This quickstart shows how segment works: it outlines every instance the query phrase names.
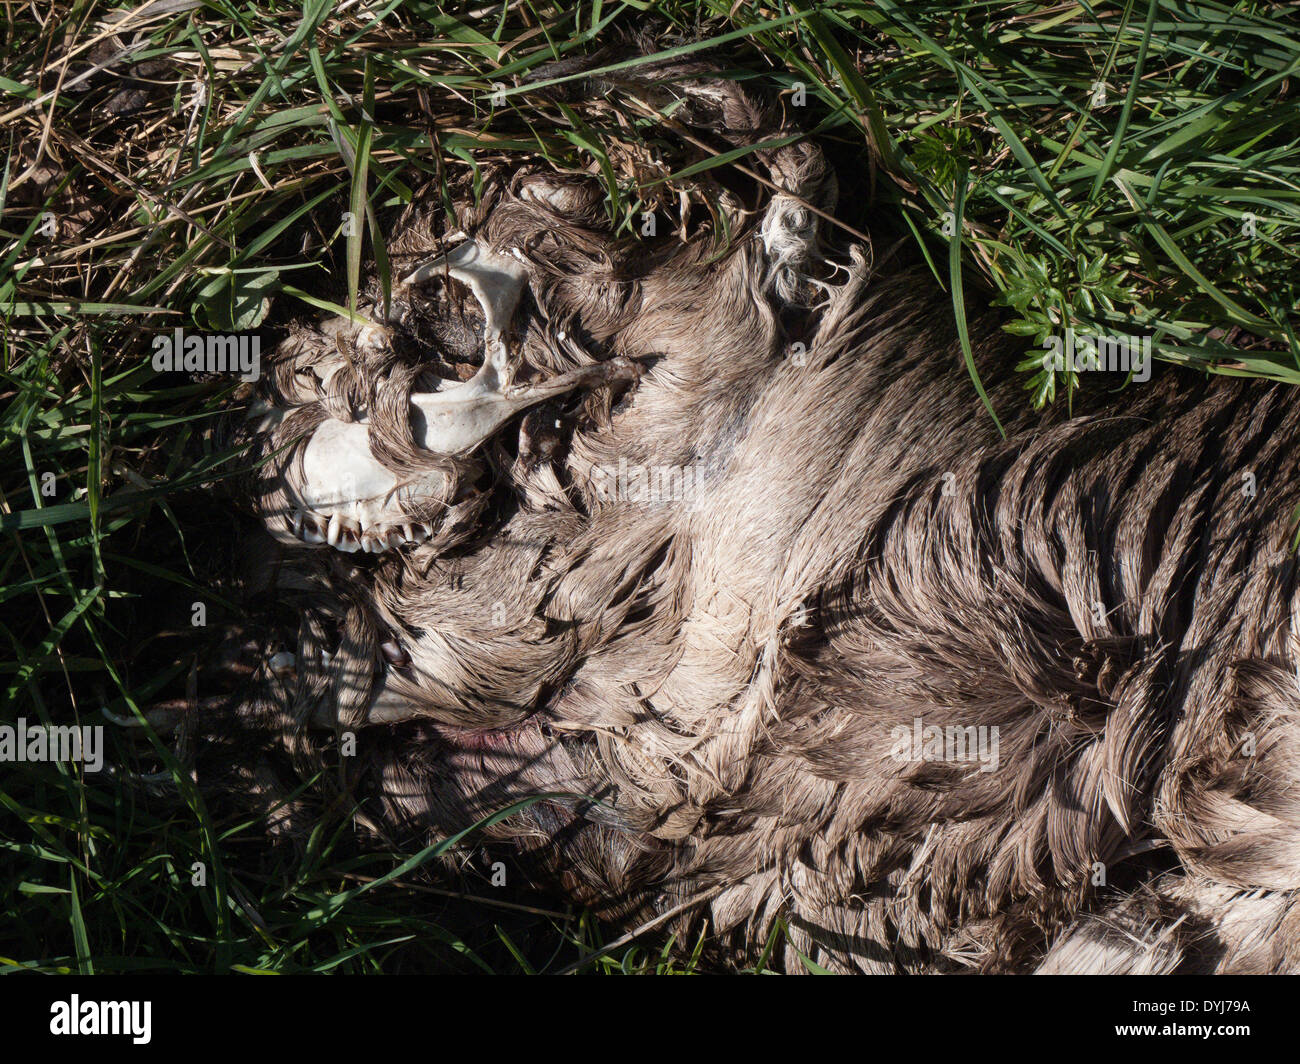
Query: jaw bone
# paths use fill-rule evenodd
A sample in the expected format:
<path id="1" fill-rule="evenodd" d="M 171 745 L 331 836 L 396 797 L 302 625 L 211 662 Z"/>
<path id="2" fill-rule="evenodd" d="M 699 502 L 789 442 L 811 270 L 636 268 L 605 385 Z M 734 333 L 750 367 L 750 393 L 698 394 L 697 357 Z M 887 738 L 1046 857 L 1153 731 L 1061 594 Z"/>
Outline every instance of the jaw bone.
<path id="1" fill-rule="evenodd" d="M 475 449 L 519 412 L 542 401 L 578 388 L 634 376 L 633 366 L 625 359 L 585 366 L 527 388 L 509 390 L 512 374 L 504 334 L 515 312 L 527 277 L 522 265 L 472 240 L 414 271 L 402 284 L 411 285 L 447 274 L 470 287 L 485 316 L 485 355 L 483 365 L 471 379 L 433 392 L 411 394 L 411 432 L 417 446 L 447 456 L 463 455 Z M 297 503 L 291 520 L 294 536 L 310 544 L 328 544 L 345 551 L 381 552 L 405 542 L 428 539 L 430 527 L 407 519 L 403 503 L 441 498 L 447 482 L 439 472 L 429 472 L 404 483 L 370 454 L 366 419 L 350 422 L 331 419 L 319 425 L 303 452 L 303 484 L 289 488 Z"/>

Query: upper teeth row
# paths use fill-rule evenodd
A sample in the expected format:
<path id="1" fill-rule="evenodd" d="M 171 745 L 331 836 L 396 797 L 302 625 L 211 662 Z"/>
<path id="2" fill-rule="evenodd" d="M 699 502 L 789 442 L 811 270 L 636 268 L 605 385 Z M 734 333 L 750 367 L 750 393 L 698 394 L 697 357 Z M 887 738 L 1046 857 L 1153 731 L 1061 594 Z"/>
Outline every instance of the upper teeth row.
<path id="1" fill-rule="evenodd" d="M 307 544 L 327 544 L 347 553 L 359 551 L 377 554 L 406 543 L 425 542 L 432 534 L 432 528 L 428 524 L 411 522 L 398 526 L 362 528 L 356 520 L 337 514 L 326 516 L 297 509 L 293 515 L 292 528 L 294 535 Z"/>

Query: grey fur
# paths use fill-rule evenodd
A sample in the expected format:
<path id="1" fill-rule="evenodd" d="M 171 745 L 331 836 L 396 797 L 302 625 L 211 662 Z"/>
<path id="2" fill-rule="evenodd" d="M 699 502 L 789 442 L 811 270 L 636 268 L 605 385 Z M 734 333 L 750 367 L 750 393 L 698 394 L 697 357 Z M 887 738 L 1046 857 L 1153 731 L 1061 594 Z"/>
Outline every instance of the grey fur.
<path id="1" fill-rule="evenodd" d="M 1095 387 L 1074 416 L 1029 414 L 997 320 L 971 309 L 978 368 L 1009 433 L 1002 441 L 970 388 L 945 297 L 921 270 L 872 265 L 872 249 L 847 242 L 797 203 L 833 204 L 835 184 L 817 148 L 805 143 L 761 155 L 780 194 L 758 220 L 736 211 L 738 239 L 718 262 L 700 242 L 628 247 L 603 231 L 594 190 L 582 180 L 524 171 L 494 186 L 466 228 L 496 249 L 518 249 L 531 281 L 515 340 L 525 375 L 538 379 L 621 355 L 642 367 L 635 384 L 596 388 L 580 409 L 523 417 L 518 457 L 498 444 L 457 459 L 417 451 L 397 400 L 372 417 L 373 452 L 394 470 L 444 469 L 455 487 L 420 515 L 437 525 L 430 542 L 360 563 L 326 551 L 288 550 L 280 580 L 305 588 L 296 681 L 270 680 L 234 707 L 310 769 L 322 755 L 312 725 L 367 727 L 350 779 L 372 831 L 412 846 L 447 834 L 528 793 L 574 791 L 592 800 L 542 802 L 489 831 L 512 842 L 539 882 L 627 923 L 700 899 L 672 923 L 680 933 L 707 926 L 723 961 L 754 960 L 779 916 L 791 931 L 778 963 L 800 971 L 796 950 L 832 971 L 1276 972 L 1300 969 L 1300 724 L 1291 515 L 1300 499 L 1300 413 L 1284 388 L 1166 370 L 1113 396 Z M 355 417 L 385 376 L 409 394 L 420 368 L 393 348 L 360 352 L 324 393 L 303 370 L 349 341 L 306 329 L 276 354 L 269 399 L 305 402 L 263 446 L 286 446 L 326 415 Z M 895 727 L 932 724 L 999 729 L 999 768 L 891 758 Z M 592 471 L 620 463 L 699 470 L 693 499 L 654 502 L 602 497 Z M 778 120 L 736 90 L 713 87 L 713 127 L 738 142 L 783 131 Z M 457 360 L 480 358 L 446 288 L 401 294 L 388 325 L 400 336 L 420 314 L 468 337 Z M 392 234 L 401 267 L 442 250 L 416 210 Z M 549 418 L 565 422 L 560 445 L 539 450 Z M 255 504 L 275 510 L 273 461 Z M 294 805 L 278 810 L 275 830 L 294 831 Z M 238 768 L 252 794 L 261 770 Z"/>

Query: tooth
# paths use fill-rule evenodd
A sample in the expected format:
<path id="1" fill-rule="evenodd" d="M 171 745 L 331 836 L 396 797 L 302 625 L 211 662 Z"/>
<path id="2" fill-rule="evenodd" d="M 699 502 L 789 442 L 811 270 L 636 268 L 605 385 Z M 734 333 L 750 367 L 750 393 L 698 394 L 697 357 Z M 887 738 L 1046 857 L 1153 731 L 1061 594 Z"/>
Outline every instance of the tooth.
<path id="1" fill-rule="evenodd" d="M 358 523 L 348 518 L 341 518 L 340 523 L 340 529 L 337 546 L 340 551 L 347 553 L 355 553 L 361 549 L 360 527 Z"/>
<path id="2" fill-rule="evenodd" d="M 303 535 L 303 525 L 304 515 L 301 510 L 295 510 L 291 520 L 292 531 L 295 536 L 301 539 Z"/>
<path id="3" fill-rule="evenodd" d="M 327 532 L 327 542 L 341 551 L 347 553 L 354 553 L 360 549 L 358 530 L 359 526 L 349 518 L 343 517 L 336 513 L 330 516 Z"/>
<path id="4" fill-rule="evenodd" d="M 316 515 L 309 514 L 304 516 L 302 531 L 302 540 L 309 544 L 321 544 L 326 541 L 320 530 L 320 523 Z"/>
<path id="5" fill-rule="evenodd" d="M 418 531 L 421 540 L 426 540 L 431 537 L 433 529 L 431 525 L 425 524 L 419 524 L 415 526 Z"/>
<path id="6" fill-rule="evenodd" d="M 296 667 L 296 658 L 294 654 L 289 652 L 278 652 L 269 659 L 268 664 L 271 671 L 276 675 L 286 675 L 294 671 Z"/>

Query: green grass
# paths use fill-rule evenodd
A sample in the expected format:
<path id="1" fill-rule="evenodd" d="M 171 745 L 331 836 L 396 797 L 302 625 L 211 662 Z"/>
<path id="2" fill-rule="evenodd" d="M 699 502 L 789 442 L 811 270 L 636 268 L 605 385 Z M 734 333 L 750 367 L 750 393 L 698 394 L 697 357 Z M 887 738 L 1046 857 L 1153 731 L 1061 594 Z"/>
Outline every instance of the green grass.
<path id="1" fill-rule="evenodd" d="M 230 386 L 158 377 L 147 363 L 152 336 L 167 329 L 273 328 L 295 314 L 353 305 L 368 260 L 389 288 L 384 225 L 417 194 L 443 203 L 480 182 L 485 165 L 536 158 L 601 176 L 611 220 L 631 234 L 640 210 L 675 211 L 680 190 L 708 212 L 702 177 L 746 159 L 678 142 L 633 89 L 563 104 L 544 93 L 544 65 L 599 47 L 611 31 L 657 25 L 662 54 L 713 57 L 727 73 L 785 93 L 846 173 L 843 222 L 907 241 L 925 255 L 960 316 L 961 290 L 1005 306 L 1007 330 L 1026 339 L 1025 403 L 1063 402 L 1088 380 L 1045 372 L 1028 350 L 1059 330 L 1152 335 L 1156 357 L 1200 371 L 1300 382 L 1296 278 L 1300 197 L 1300 49 L 1295 12 L 1285 3 L 785 3 L 518 3 L 465 10 L 435 3 L 168 3 L 133 9 L 93 1 L 45 5 L 43 23 L 6 7 L 0 96 L 0 539 L 0 719 L 98 723 L 101 706 L 121 715 L 182 689 L 202 640 L 184 629 L 191 601 L 206 599 L 213 628 L 230 616 L 205 588 L 222 540 L 204 487 L 234 467 L 204 434 Z M 110 728 L 110 762 L 174 782 L 166 795 L 64 765 L 6 765 L 0 777 L 0 969 L 205 971 L 682 970 L 653 935 L 603 951 L 591 920 L 524 897 L 438 895 L 403 855 L 359 855 L 345 841 L 346 810 L 324 817 L 305 852 L 288 857 L 265 846 L 260 826 L 210 815 L 169 747 Z M 619 53 L 601 61 L 616 74 L 643 62 Z M 196 860 L 209 872 L 205 887 L 189 885 Z"/>

